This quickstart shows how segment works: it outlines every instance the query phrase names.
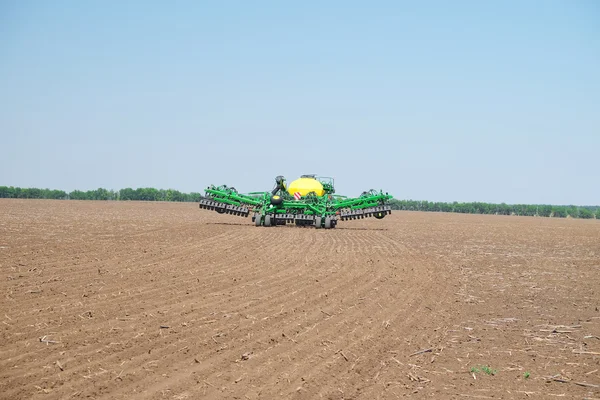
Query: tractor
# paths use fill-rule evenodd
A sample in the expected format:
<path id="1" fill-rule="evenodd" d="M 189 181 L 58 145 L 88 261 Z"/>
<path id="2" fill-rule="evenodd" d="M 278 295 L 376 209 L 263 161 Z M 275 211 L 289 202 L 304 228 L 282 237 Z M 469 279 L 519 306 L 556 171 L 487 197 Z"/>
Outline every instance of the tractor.
<path id="1" fill-rule="evenodd" d="M 218 186 L 211 185 L 205 189 L 205 195 L 200 199 L 199 206 L 202 209 L 212 210 L 218 213 L 247 217 L 252 213 L 252 220 L 255 226 L 271 227 L 279 225 L 294 224 L 301 227 L 313 227 L 317 229 L 331 229 L 336 227 L 338 221 L 345 221 L 373 217 L 380 219 L 391 213 L 391 207 L 387 202 L 393 197 L 386 192 L 371 190 L 363 192 L 359 197 L 351 198 L 335 194 L 334 182 L 333 178 L 313 175 L 303 175 L 288 185 L 285 178 L 281 176 L 275 177 L 275 187 L 269 192 L 253 192 L 245 194 L 239 193 L 235 188 L 224 185 Z"/>

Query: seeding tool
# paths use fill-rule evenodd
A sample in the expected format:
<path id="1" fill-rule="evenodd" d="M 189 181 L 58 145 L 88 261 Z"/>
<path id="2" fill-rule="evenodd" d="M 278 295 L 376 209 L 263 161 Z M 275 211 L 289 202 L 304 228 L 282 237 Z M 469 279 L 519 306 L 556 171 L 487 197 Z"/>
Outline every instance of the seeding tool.
<path id="1" fill-rule="evenodd" d="M 370 190 L 363 192 L 358 198 L 349 198 L 335 194 L 334 179 L 326 177 L 317 177 L 313 175 L 304 175 L 287 186 L 284 176 L 275 177 L 275 187 L 269 192 L 254 192 L 246 194 L 239 193 L 234 187 L 211 185 L 205 189 L 205 195 L 199 202 L 200 208 L 238 216 L 247 217 L 252 213 L 252 220 L 256 226 L 268 226 L 284 225 L 290 223 L 300 226 L 311 226 L 328 229 L 335 228 L 339 220 L 343 221 L 369 217 L 380 219 L 391 213 L 391 208 L 386 202 L 393 197 L 381 191 Z"/>

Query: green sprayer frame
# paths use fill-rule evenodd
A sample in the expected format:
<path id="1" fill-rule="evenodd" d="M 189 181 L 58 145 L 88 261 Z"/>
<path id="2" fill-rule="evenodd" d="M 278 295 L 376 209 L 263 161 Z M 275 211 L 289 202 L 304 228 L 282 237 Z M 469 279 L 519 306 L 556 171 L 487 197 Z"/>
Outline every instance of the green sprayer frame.
<path id="1" fill-rule="evenodd" d="M 256 226 L 272 226 L 293 223 L 299 226 L 313 226 L 317 228 L 335 228 L 339 219 L 343 221 L 372 217 L 380 219 L 391 213 L 391 208 L 386 202 L 394 197 L 381 191 L 370 190 L 363 192 L 358 198 L 348 198 L 334 194 L 333 178 L 317 178 L 324 188 L 324 193 L 321 197 L 312 192 L 298 200 L 286 192 L 285 179 L 279 175 L 276 179 L 276 187 L 270 192 L 256 192 L 245 194 L 239 193 L 235 188 L 224 185 L 220 186 L 211 185 L 205 189 L 205 195 L 199 202 L 200 208 L 243 217 L 247 217 L 252 213 L 252 219 Z M 305 175 L 302 177 L 314 177 L 314 175 Z"/>

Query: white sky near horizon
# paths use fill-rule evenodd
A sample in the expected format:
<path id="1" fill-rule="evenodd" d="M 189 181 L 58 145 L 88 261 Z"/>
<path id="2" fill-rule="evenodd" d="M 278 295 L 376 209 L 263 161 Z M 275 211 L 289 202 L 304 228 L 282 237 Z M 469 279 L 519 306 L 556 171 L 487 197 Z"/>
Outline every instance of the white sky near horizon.
<path id="1" fill-rule="evenodd" d="M 593 1 L 388 1 L 276 2 L 130 1 L 124 2 L 78 1 L 0 1 L 0 137 L 3 151 L 0 160 L 0 185 L 75 190 L 151 187 L 201 192 L 208 184 L 227 184 L 245 192 L 272 189 L 276 175 L 285 175 L 289 182 L 304 173 L 335 177 L 337 193 L 353 197 L 368 189 L 382 189 L 400 199 L 550 204 L 600 205 L 600 3 Z"/>

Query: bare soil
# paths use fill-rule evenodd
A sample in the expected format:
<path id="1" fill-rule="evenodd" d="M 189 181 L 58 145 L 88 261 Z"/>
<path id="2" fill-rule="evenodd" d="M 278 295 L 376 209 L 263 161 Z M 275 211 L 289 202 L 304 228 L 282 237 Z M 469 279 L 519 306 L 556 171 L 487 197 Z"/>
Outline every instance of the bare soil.
<path id="1" fill-rule="evenodd" d="M 451 399 L 600 398 L 600 221 L 434 213 L 396 212 L 382 220 L 370 219 L 340 222 L 335 231 L 293 227 L 256 228 L 250 220 L 198 209 L 197 204 L 28 200 L 0 200 L 0 397 L 8 399 L 68 399 L 72 398 L 143 399 L 393 399 L 402 397 Z"/>

